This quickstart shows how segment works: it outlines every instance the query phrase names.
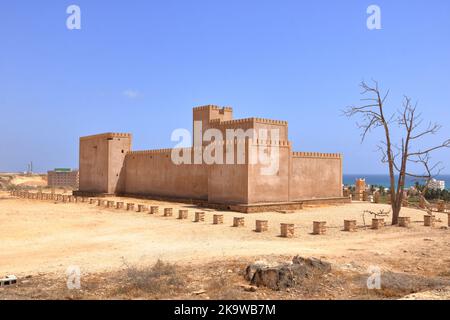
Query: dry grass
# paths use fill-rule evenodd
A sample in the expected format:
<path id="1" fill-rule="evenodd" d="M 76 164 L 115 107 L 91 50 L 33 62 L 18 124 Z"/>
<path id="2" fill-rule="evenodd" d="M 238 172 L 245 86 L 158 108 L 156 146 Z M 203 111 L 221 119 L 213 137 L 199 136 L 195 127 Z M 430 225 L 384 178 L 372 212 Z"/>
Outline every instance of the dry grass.
<path id="1" fill-rule="evenodd" d="M 178 267 L 174 264 L 168 263 L 158 259 L 154 265 L 148 266 L 139 266 L 128 264 L 124 259 L 123 263 L 125 267 L 118 291 L 120 295 L 140 296 L 149 294 L 161 298 L 171 295 L 180 293 L 184 289 L 185 281 L 183 275 L 179 272 Z"/>

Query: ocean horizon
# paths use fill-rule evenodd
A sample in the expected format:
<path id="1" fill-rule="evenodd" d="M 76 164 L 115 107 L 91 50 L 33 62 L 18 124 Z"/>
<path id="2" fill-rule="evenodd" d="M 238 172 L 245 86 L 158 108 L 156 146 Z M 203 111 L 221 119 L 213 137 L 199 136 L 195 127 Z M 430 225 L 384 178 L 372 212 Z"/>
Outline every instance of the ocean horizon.
<path id="1" fill-rule="evenodd" d="M 361 178 L 365 178 L 366 184 L 373 185 L 377 185 L 381 186 L 388 187 L 390 183 L 390 178 L 388 174 L 343 174 L 343 181 L 344 185 L 355 185 L 356 179 Z M 436 177 L 437 180 L 444 180 L 446 189 L 450 189 L 450 174 L 443 174 Z M 410 177 L 406 177 L 406 188 L 414 185 L 417 180 L 419 183 L 423 184 L 425 180 Z M 396 181 L 398 177 L 396 174 Z"/>

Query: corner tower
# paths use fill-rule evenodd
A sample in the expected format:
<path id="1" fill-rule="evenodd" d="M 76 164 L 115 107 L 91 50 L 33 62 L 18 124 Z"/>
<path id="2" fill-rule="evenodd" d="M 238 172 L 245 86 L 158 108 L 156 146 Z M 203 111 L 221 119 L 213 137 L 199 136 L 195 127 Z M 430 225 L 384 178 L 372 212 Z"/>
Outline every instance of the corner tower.
<path id="1" fill-rule="evenodd" d="M 131 149 L 132 138 L 131 134 L 125 133 L 105 133 L 103 134 L 81 137 L 80 142 L 79 175 L 79 192 L 91 193 L 114 194 L 118 192 L 122 187 L 124 177 L 123 170 L 125 156 Z"/>
<path id="2" fill-rule="evenodd" d="M 213 105 L 202 106 L 193 108 L 193 141 L 197 141 L 196 139 L 201 142 L 204 133 L 207 129 L 211 128 L 210 121 L 215 120 L 225 121 L 233 119 L 233 111 L 231 107 L 221 107 Z M 197 132 L 195 126 L 195 122 L 201 122 L 202 126 L 201 127 L 202 130 Z"/>

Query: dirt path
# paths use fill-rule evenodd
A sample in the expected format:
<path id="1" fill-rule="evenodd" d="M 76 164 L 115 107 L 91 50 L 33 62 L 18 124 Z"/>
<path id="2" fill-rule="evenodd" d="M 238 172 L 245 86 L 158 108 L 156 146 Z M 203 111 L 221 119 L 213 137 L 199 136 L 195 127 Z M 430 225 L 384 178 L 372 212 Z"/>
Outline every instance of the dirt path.
<path id="1" fill-rule="evenodd" d="M 206 211 L 205 223 L 192 223 L 193 215 L 197 208 L 187 205 L 132 199 L 136 203 L 161 205 L 159 216 L 121 210 L 100 208 L 89 204 L 65 204 L 33 200 L 10 199 L 4 194 L 0 194 L 0 274 L 14 274 L 20 276 L 52 272 L 64 274 L 68 266 L 75 265 L 87 273 L 119 270 L 125 261 L 138 264 L 154 263 L 158 258 L 185 265 L 199 264 L 231 258 L 244 257 L 295 255 L 322 257 L 335 262 L 346 263 L 353 260 L 363 267 L 376 263 L 402 272 L 421 256 L 449 266 L 450 260 L 443 259 L 450 256 L 450 230 L 440 228 L 447 225 L 447 215 L 437 215 L 443 221 L 437 223 L 435 228 L 423 227 L 423 212 L 412 209 L 404 209 L 402 214 L 410 216 L 413 222 L 411 228 L 388 227 L 378 231 L 363 228 L 354 233 L 342 232 L 343 219 L 356 219 L 362 225 L 362 212 L 366 209 L 378 209 L 386 206 L 367 203 L 355 203 L 346 205 L 304 209 L 292 214 L 270 213 L 248 215 L 224 211 L 224 225 L 212 225 L 212 216 L 215 211 Z M 279 226 L 281 222 L 296 223 L 296 236 L 290 240 L 279 237 Z M 327 221 L 328 230 L 326 235 L 320 236 L 311 235 L 313 219 Z M 261 234 L 253 231 L 256 219 L 269 220 L 269 231 Z M 245 217 L 246 226 L 242 228 L 231 228 L 232 220 L 236 215 Z M 178 208 L 189 208 L 189 220 L 176 220 Z M 173 207 L 175 217 L 165 218 L 160 215 L 164 207 Z M 366 215 L 366 224 L 372 218 Z"/>

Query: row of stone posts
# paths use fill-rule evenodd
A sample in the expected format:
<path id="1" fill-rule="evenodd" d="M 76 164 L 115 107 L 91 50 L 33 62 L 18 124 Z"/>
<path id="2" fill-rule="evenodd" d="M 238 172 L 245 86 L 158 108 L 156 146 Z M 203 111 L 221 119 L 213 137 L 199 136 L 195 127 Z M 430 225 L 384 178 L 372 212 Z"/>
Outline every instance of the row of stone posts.
<path id="1" fill-rule="evenodd" d="M 149 214 L 155 215 L 159 213 L 159 206 L 147 206 L 143 204 L 127 203 L 121 202 L 116 202 L 109 200 L 79 197 L 68 195 L 49 193 L 34 193 L 27 191 L 14 190 L 10 192 L 12 196 L 29 199 L 46 200 L 69 202 L 87 202 L 108 208 L 125 209 L 128 211 L 134 211 L 137 207 L 137 212 L 149 212 Z M 295 224 L 281 223 L 280 228 L 281 237 L 289 238 L 294 236 Z M 326 234 L 326 221 L 313 221 L 313 230 L 312 234 L 317 235 L 321 235 Z M 268 231 L 268 220 L 256 220 L 255 232 L 259 233 Z M 344 231 L 351 232 L 356 231 L 357 227 L 356 220 L 344 220 Z M 384 218 L 372 218 L 372 229 L 382 229 L 385 225 Z M 424 225 L 432 227 L 435 225 L 435 215 L 424 215 Z M 245 217 L 233 217 L 233 227 L 245 227 Z M 399 217 L 399 227 L 409 227 L 411 223 L 410 217 Z M 195 212 L 194 222 L 205 222 L 205 212 Z M 213 225 L 223 224 L 223 214 L 213 214 Z M 188 218 L 188 210 L 184 209 L 180 209 L 178 213 L 178 219 L 183 220 Z M 164 217 L 173 217 L 173 208 L 164 208 Z M 444 213 L 446 209 L 444 200 L 438 203 L 438 211 Z M 448 225 L 450 228 L 450 214 L 448 214 Z"/>
<path id="2" fill-rule="evenodd" d="M 86 202 L 88 198 L 82 197 L 78 197 L 71 195 L 67 195 L 51 193 L 46 193 L 40 192 L 34 193 L 34 192 L 14 190 L 15 191 L 11 191 L 11 196 L 27 199 L 38 200 L 48 200 L 52 201 L 71 202 L 75 203 L 80 202 Z"/>

